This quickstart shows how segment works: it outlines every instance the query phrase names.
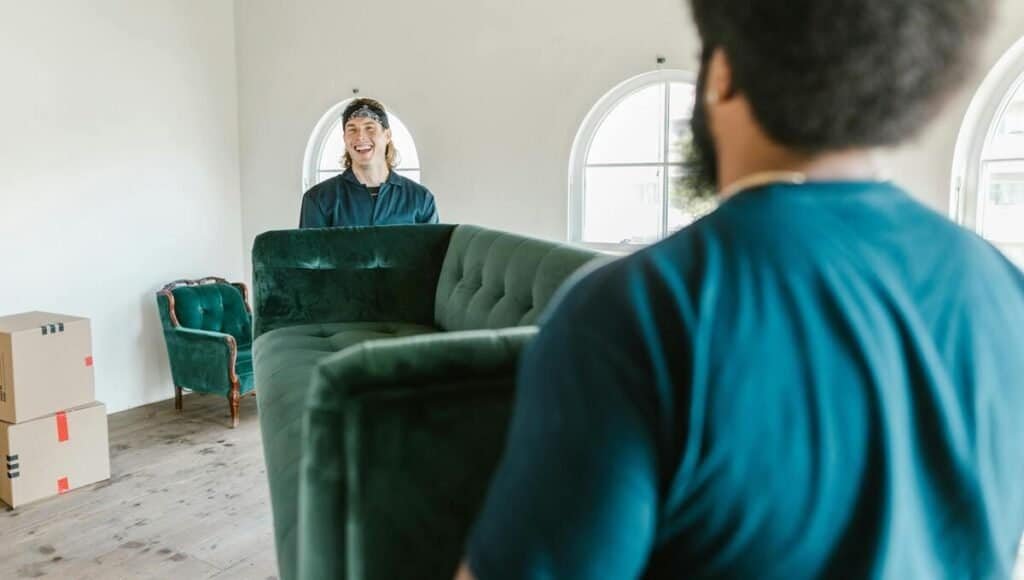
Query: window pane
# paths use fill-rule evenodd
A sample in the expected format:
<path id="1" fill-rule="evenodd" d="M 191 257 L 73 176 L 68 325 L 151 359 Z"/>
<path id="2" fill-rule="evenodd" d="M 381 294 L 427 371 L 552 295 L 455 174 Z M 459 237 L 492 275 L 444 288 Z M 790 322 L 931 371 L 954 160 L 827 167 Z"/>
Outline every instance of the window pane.
<path id="1" fill-rule="evenodd" d="M 328 133 L 322 149 L 318 167 L 322 170 L 341 170 L 343 167 L 341 160 L 345 152 L 345 148 L 340 121 L 333 124 Z"/>
<path id="2" fill-rule="evenodd" d="M 1020 264 L 1024 267 L 1024 188 L 1024 162 L 987 162 L 983 164 L 979 201 L 979 231 L 984 237 L 1003 249 Z"/>
<path id="3" fill-rule="evenodd" d="M 1003 114 L 997 121 L 994 132 L 983 156 L 987 158 L 1002 158 L 1013 157 L 1020 158 L 1024 157 L 1024 82 L 1018 86 L 1009 101 Z"/>
<path id="4" fill-rule="evenodd" d="M 421 172 L 418 170 L 410 170 L 408 169 L 404 170 L 400 168 L 396 168 L 396 173 L 414 181 L 419 183 L 421 178 Z"/>
<path id="5" fill-rule="evenodd" d="M 390 121 L 393 141 L 399 155 L 399 163 L 398 168 L 418 168 L 420 165 L 418 154 L 412 136 L 404 124 L 395 116 L 391 114 Z"/>
<path id="6" fill-rule="evenodd" d="M 695 197 L 683 180 L 683 168 L 679 166 L 672 166 L 669 170 L 669 181 L 668 234 L 673 233 L 712 211 L 718 206 L 713 197 Z"/>
<path id="7" fill-rule="evenodd" d="M 638 167 L 616 168 L 590 167 L 586 169 L 583 226 L 583 241 L 597 243 L 651 243 L 659 238 L 661 226 L 663 187 L 662 167 Z"/>
<path id="8" fill-rule="evenodd" d="M 586 164 L 661 162 L 664 154 L 665 91 L 666 83 L 657 83 L 632 94 L 621 101 L 602 121 L 591 144 Z"/>
<path id="9" fill-rule="evenodd" d="M 997 243 L 996 246 L 1013 262 L 1020 268 L 1024 270 L 1024 243 L 1018 243 L 1014 244 L 1006 243 Z"/>
<path id="10" fill-rule="evenodd" d="M 314 185 L 326 180 L 342 173 L 339 169 L 334 171 L 318 171 L 316 179 Z"/>
<path id="11" fill-rule="evenodd" d="M 684 146 L 690 135 L 690 120 L 693 110 L 695 89 L 694 85 L 687 83 L 671 83 L 670 88 L 669 119 L 669 161 L 676 163 L 684 161 Z"/>

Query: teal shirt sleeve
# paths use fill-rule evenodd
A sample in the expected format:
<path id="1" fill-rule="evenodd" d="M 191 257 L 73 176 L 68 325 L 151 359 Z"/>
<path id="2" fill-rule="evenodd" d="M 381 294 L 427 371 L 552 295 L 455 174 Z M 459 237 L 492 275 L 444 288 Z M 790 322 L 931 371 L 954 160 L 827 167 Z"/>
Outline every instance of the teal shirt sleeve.
<path id="1" fill-rule="evenodd" d="M 439 223 L 439 216 L 433 195 L 428 192 L 420 218 L 417 223 L 430 224 L 435 224 Z"/>
<path id="2" fill-rule="evenodd" d="M 309 228 L 328 227 L 328 217 L 318 203 L 312 194 L 313 188 L 303 196 L 300 212 L 299 228 Z"/>
<path id="3" fill-rule="evenodd" d="M 635 578 L 644 572 L 655 541 L 659 504 L 654 400 L 648 372 L 637 351 L 610 346 L 607 336 L 628 331 L 619 319 L 607 317 L 608 312 L 622 305 L 602 304 L 586 287 L 600 286 L 591 276 L 569 293 L 524 356 L 517 383 L 515 406 L 505 454 L 468 543 L 469 566 L 480 580 L 563 578 L 576 579 Z"/>

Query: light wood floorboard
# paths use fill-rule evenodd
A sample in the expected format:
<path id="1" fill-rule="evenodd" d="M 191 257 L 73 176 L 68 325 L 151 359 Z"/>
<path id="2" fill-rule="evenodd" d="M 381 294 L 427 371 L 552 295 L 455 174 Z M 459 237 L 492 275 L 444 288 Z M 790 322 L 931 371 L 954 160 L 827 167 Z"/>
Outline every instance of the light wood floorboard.
<path id="1" fill-rule="evenodd" d="M 173 400 L 156 403 L 109 416 L 112 479 L 22 507 L 0 511 L 0 578 L 38 578 L 115 579 L 158 578 L 277 579 L 271 516 L 255 398 L 242 398 L 240 426 L 231 430 L 226 398 L 187 394 L 182 412 L 175 412 Z"/>

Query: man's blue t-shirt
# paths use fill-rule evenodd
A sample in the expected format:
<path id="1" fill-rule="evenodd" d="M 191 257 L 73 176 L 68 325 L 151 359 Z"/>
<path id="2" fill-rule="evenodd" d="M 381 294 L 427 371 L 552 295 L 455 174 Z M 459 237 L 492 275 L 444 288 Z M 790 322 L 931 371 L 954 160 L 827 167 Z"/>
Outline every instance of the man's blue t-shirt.
<path id="1" fill-rule="evenodd" d="M 566 292 L 523 359 L 506 452 L 468 544 L 469 564 L 479 578 L 588 579 L 711 577 L 755 578 L 864 577 L 907 578 L 987 578 L 1009 576 L 1024 525 L 1024 274 L 986 242 L 920 205 L 895 186 L 868 181 L 768 186 L 738 194 L 708 216 L 661 243 L 592 271 Z"/>

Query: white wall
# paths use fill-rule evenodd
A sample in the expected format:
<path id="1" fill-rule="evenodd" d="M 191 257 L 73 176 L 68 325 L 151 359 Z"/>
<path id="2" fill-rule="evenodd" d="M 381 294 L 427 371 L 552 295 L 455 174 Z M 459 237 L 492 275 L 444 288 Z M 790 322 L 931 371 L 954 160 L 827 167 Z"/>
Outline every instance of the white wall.
<path id="1" fill-rule="evenodd" d="M 247 0 L 236 5 L 244 230 L 247 250 L 254 236 L 265 230 L 296 227 L 301 194 L 302 155 L 314 125 L 330 106 L 352 96 L 352 87 L 386 102 L 408 124 L 416 140 L 423 168 L 423 182 L 435 193 L 443 222 L 469 222 L 551 238 L 566 238 L 569 151 L 579 125 L 593 104 L 606 92 L 629 77 L 654 69 L 657 54 L 668 57 L 667 67 L 693 69 L 698 49 L 683 0 L 647 0 L 643 3 L 527 0 L 451 0 L 441 3 L 418 0 L 380 0 L 372 2 L 305 0 L 290 2 Z"/>
<path id="2" fill-rule="evenodd" d="M 166 281 L 215 273 L 237 280 L 242 271 L 233 8 L 229 0 L 84 0 L 44 1 L 0 0 L 0 314 L 39 309 L 85 316 L 92 318 L 98 398 L 114 411 L 173 396 L 166 354 L 155 308 L 154 292 Z"/>
<path id="3" fill-rule="evenodd" d="M 244 238 L 247 252 L 255 235 L 265 230 L 295 227 L 300 200 L 302 155 L 313 125 L 330 106 L 350 96 L 353 86 L 393 107 L 410 126 L 417 141 L 424 169 L 424 183 L 436 193 L 443 222 L 470 222 L 556 239 L 567 237 L 567 176 L 571 141 L 588 110 L 607 90 L 629 77 L 653 69 L 656 53 L 669 57 L 668 67 L 692 69 L 696 63 L 697 44 L 684 0 L 649 0 L 643 3 L 527 0 L 451 0 L 442 4 L 410 0 L 368 2 L 247 0 L 236 5 L 236 29 L 238 50 Z M 885 156 L 882 170 L 933 207 L 946 212 L 954 141 L 971 97 L 990 66 L 1024 31 L 1024 2 L 1002 0 L 978 66 L 936 121 L 916 141 Z"/>

